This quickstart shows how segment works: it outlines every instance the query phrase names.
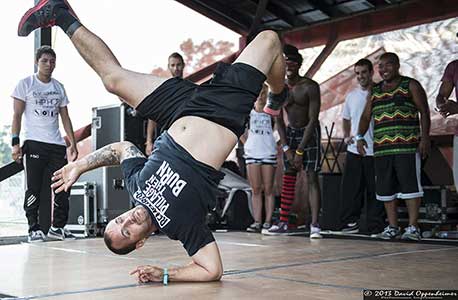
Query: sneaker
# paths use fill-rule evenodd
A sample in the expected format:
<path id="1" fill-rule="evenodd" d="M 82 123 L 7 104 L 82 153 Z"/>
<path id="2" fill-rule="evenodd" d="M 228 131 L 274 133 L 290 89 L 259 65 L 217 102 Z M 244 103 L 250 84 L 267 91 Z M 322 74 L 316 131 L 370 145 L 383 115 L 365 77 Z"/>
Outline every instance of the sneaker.
<path id="1" fill-rule="evenodd" d="M 389 225 L 384 229 L 384 231 L 383 232 L 376 234 L 372 234 L 371 237 L 376 238 L 388 240 L 398 238 L 400 237 L 400 228 L 398 227 L 393 227 Z"/>
<path id="2" fill-rule="evenodd" d="M 18 28 L 18 36 L 27 36 L 33 31 L 38 28 L 42 28 L 51 27 L 56 25 L 57 16 L 60 9 L 68 11 L 77 21 L 78 19 L 76 15 L 66 0 L 40 0 L 36 5 L 27 11 L 21 19 Z"/>
<path id="3" fill-rule="evenodd" d="M 356 222 L 352 222 L 354 223 L 349 223 L 344 226 L 341 230 L 342 233 L 349 234 L 354 234 L 359 233 L 359 224 Z"/>
<path id="4" fill-rule="evenodd" d="M 263 109 L 264 112 L 273 116 L 278 116 L 281 110 L 283 104 L 286 100 L 288 96 L 288 89 L 285 87 L 280 94 L 274 94 L 270 92 L 269 91 L 267 102 L 264 108 Z"/>
<path id="5" fill-rule="evenodd" d="M 274 236 L 275 235 L 290 235 L 291 232 L 288 227 L 288 223 L 284 222 L 281 222 L 276 225 L 272 225 L 269 229 L 265 230 L 262 231 L 263 234 L 268 235 Z"/>
<path id="6" fill-rule="evenodd" d="M 44 242 L 45 240 L 45 234 L 40 230 L 35 230 L 37 231 L 33 231 L 29 232 L 28 238 L 28 242 L 31 243 Z"/>
<path id="7" fill-rule="evenodd" d="M 271 228 L 272 224 L 270 223 L 264 222 L 266 223 L 263 223 L 262 227 L 263 231 L 264 229 L 267 230 Z"/>
<path id="8" fill-rule="evenodd" d="M 321 229 L 318 224 L 311 224 L 310 227 L 310 239 L 321 239 L 322 237 L 321 233 Z"/>
<path id="9" fill-rule="evenodd" d="M 248 232 L 261 232 L 261 223 L 255 222 L 251 224 L 246 230 Z"/>
<path id="10" fill-rule="evenodd" d="M 409 226 L 405 228 L 405 232 L 402 234 L 401 239 L 404 240 L 410 240 L 417 241 L 421 240 L 421 236 L 419 228 L 413 225 L 409 225 Z"/>
<path id="11" fill-rule="evenodd" d="M 76 238 L 68 229 L 64 228 L 59 228 L 51 226 L 48 232 L 48 238 L 56 240 L 75 240 Z"/>

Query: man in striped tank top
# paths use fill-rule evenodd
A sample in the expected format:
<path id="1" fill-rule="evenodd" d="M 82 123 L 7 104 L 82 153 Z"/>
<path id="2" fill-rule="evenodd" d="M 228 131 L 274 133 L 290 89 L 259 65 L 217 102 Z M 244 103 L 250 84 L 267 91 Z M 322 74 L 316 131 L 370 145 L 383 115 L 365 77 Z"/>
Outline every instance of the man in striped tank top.
<path id="1" fill-rule="evenodd" d="M 415 79 L 400 75 L 399 71 L 400 65 L 398 55 L 388 52 L 381 55 L 378 66 L 380 75 L 384 79 L 373 87 L 359 124 L 358 134 L 356 138 L 358 151 L 361 155 L 365 155 L 366 142 L 363 136 L 368 129 L 372 115 L 374 119 L 374 147 L 376 186 L 376 199 L 384 202 L 389 224 L 381 233 L 373 236 L 378 238 L 387 239 L 401 238 L 411 240 L 420 240 L 420 231 L 418 227 L 418 217 L 423 191 L 420 178 L 421 158 L 425 159 L 430 150 L 430 140 L 429 136 L 430 124 L 430 115 L 425 91 L 419 82 Z M 402 235 L 398 225 L 397 204 L 397 199 L 404 199 L 408 210 L 409 218 L 409 223 Z"/>

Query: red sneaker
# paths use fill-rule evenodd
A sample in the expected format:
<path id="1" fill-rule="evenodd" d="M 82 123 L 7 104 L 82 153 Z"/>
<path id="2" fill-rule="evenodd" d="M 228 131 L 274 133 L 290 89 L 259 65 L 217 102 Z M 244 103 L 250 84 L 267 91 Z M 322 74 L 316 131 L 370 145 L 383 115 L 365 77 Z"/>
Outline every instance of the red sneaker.
<path id="1" fill-rule="evenodd" d="M 73 16 L 74 19 L 78 20 L 76 15 L 66 0 L 40 0 L 36 5 L 27 11 L 21 19 L 18 28 L 18 36 L 27 36 L 33 31 L 38 28 L 43 28 L 55 26 L 59 13 L 66 12 Z"/>

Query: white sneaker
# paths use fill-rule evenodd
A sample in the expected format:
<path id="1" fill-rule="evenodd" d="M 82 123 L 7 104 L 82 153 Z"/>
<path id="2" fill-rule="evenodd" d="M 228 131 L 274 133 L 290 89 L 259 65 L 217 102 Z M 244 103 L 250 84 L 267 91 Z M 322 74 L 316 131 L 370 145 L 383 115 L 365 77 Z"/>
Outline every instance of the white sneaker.
<path id="1" fill-rule="evenodd" d="M 399 238 L 401 234 L 400 229 L 399 227 L 394 227 L 390 225 L 388 225 L 384 230 L 383 232 L 376 234 L 372 234 L 371 237 L 376 238 L 388 240 L 394 239 L 398 239 Z"/>
<path id="2" fill-rule="evenodd" d="M 313 225 L 312 223 L 310 226 L 310 239 L 322 239 L 321 230 L 318 224 Z"/>
<path id="3" fill-rule="evenodd" d="M 262 224 L 257 222 L 255 222 L 251 224 L 246 230 L 248 232 L 261 232 Z"/>
<path id="4" fill-rule="evenodd" d="M 402 234 L 401 239 L 406 240 L 410 240 L 417 241 L 421 240 L 421 236 L 420 231 L 418 228 L 413 225 L 409 225 L 409 226 L 405 228 L 405 232 Z"/>

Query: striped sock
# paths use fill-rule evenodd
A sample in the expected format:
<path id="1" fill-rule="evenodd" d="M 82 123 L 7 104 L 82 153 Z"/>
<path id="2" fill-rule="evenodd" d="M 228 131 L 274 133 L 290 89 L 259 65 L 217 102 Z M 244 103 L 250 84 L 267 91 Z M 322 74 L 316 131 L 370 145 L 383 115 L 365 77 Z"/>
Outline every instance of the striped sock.
<path id="1" fill-rule="evenodd" d="M 289 175 L 285 174 L 284 176 L 283 174 L 283 182 L 281 195 L 280 218 L 280 222 L 288 222 L 289 215 L 294 199 L 295 193 L 296 175 Z"/>

